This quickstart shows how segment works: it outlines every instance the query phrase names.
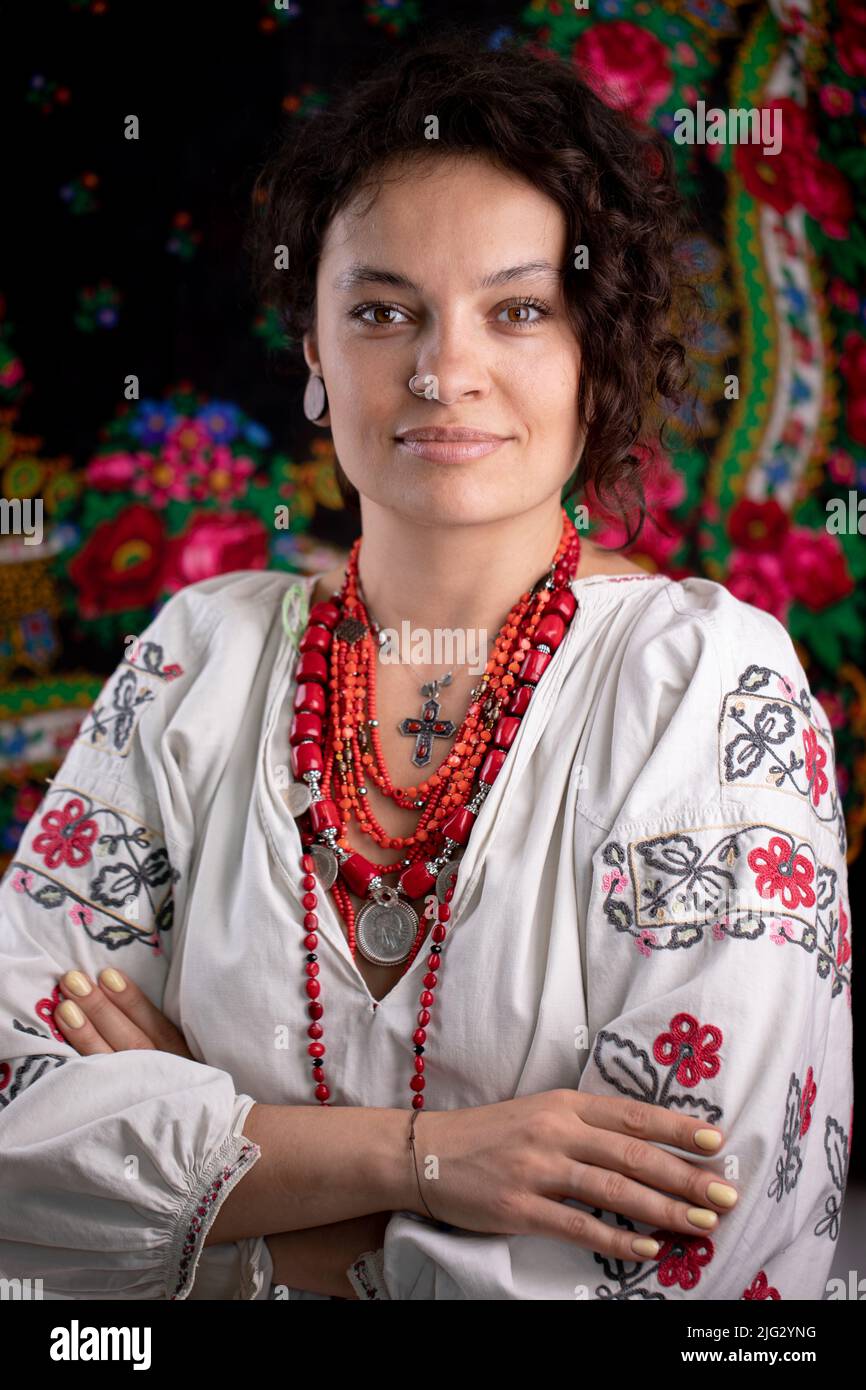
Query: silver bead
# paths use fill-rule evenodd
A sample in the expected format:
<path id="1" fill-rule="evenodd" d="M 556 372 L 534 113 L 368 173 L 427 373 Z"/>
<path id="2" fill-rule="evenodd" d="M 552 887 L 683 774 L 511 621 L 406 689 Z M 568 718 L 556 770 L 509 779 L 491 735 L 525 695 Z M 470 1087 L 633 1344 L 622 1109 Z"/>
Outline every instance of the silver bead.
<path id="1" fill-rule="evenodd" d="M 364 785 L 357 788 L 359 795 L 363 796 L 367 796 L 367 789 Z"/>

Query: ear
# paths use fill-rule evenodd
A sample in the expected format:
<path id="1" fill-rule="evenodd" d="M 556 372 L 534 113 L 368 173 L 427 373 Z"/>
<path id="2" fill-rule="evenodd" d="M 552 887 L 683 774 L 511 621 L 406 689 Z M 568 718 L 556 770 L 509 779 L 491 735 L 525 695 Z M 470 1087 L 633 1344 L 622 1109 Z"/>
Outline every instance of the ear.
<path id="1" fill-rule="evenodd" d="M 304 410 L 308 419 L 310 403 L 307 393 L 312 392 L 312 402 L 317 400 L 316 388 L 320 388 L 320 382 L 313 379 L 317 377 L 323 377 L 319 360 L 316 340 L 313 334 L 303 334 L 302 342 L 304 357 L 310 373 L 305 392 Z M 330 412 L 327 408 L 323 415 L 313 422 L 321 428 L 330 428 Z M 313 410 L 318 409 L 318 403 L 312 405 Z"/>
<path id="2" fill-rule="evenodd" d="M 303 335 L 302 342 L 303 352 L 306 363 L 309 369 L 319 375 L 322 375 L 318 352 L 317 341 L 315 335 L 311 331 Z"/>

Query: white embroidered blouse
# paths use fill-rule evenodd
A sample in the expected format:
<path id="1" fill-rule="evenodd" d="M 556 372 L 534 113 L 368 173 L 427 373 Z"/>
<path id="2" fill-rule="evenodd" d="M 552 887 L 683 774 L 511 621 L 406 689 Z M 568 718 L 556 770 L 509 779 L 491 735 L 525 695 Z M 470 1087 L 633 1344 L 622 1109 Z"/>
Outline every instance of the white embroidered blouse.
<path id="1" fill-rule="evenodd" d="M 850 926 L 843 817 L 835 780 L 832 732 L 782 625 L 706 578 L 590 576 L 573 583 L 579 610 L 543 678 L 473 830 L 459 873 L 427 1052 L 427 1108 L 475 1106 L 560 1087 L 633 1097 L 718 1123 L 726 1138 L 720 1156 L 688 1158 L 737 1183 L 741 1198 L 710 1235 L 668 1236 L 660 1258 L 621 1265 L 563 1240 L 466 1232 L 404 1211 L 391 1217 L 372 1295 L 397 1299 L 821 1299 L 825 1295 L 847 1175 L 853 1101 Z M 110 677 L 28 825 L 0 887 L 0 1276 L 41 1281 L 44 1297 L 79 1299 L 265 1298 L 279 1296 L 263 1239 L 202 1248 L 218 1205 L 261 1155 L 242 1133 L 252 1103 L 312 1104 L 304 988 L 299 834 L 284 794 L 297 641 L 316 578 L 240 570 L 188 586 L 169 600 Z M 328 1082 L 336 1105 L 409 1107 L 413 1032 L 426 950 L 377 1007 L 352 959 L 329 894 L 320 893 L 318 954 L 327 1013 Z M 117 963 L 181 1029 L 197 1061 L 155 1051 L 79 1057 L 52 1023 L 59 976 L 75 966 L 94 974 Z M 638 1223 L 595 1209 L 602 1219 L 631 1229 Z"/>

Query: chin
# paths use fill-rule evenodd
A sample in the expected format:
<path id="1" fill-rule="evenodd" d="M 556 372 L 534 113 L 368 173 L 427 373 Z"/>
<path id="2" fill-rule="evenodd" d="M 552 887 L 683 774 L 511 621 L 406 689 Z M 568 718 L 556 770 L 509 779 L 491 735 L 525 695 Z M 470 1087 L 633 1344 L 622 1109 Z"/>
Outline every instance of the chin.
<path id="1" fill-rule="evenodd" d="M 402 491 L 397 508 L 393 501 L 389 504 L 408 520 L 418 524 L 453 527 L 490 524 L 510 518 L 523 509 L 515 504 L 515 492 L 501 492 L 497 489 L 455 485 L 454 480 L 446 480 L 444 485 Z"/>

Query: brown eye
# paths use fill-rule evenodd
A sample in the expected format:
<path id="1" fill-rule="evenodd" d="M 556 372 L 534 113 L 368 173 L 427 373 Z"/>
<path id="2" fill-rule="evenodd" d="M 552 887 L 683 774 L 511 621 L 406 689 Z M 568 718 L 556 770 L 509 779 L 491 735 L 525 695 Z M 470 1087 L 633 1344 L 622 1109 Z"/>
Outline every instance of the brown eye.
<path id="1" fill-rule="evenodd" d="M 362 322 L 376 326 L 391 326 L 397 321 L 393 318 L 371 318 L 367 316 L 371 314 L 383 314 L 387 315 L 404 314 L 397 306 L 378 301 L 356 307 L 351 312 L 351 316 Z"/>
<path id="2" fill-rule="evenodd" d="M 516 300 L 505 306 L 501 312 L 509 314 L 508 323 L 521 329 L 525 327 L 535 326 L 550 314 L 550 308 L 543 301 L 531 299 Z M 529 317 L 530 313 L 536 314 L 534 318 Z"/>

